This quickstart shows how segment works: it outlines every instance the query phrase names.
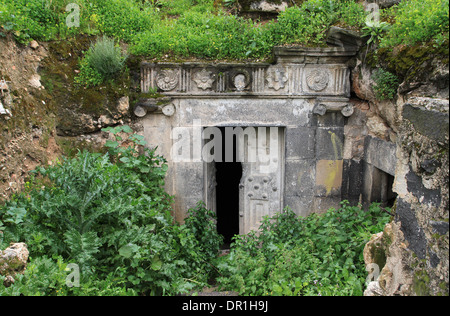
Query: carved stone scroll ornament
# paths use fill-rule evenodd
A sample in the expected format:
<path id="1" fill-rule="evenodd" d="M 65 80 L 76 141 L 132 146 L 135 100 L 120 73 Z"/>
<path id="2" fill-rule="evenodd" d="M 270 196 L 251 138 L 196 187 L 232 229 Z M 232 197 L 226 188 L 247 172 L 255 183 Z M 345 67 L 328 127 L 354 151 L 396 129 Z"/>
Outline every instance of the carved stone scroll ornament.
<path id="1" fill-rule="evenodd" d="M 203 69 L 195 74 L 194 79 L 194 81 L 199 89 L 206 90 L 211 88 L 214 81 L 214 76 L 212 72 L 205 69 Z"/>
<path id="2" fill-rule="evenodd" d="M 306 82 L 308 86 L 311 90 L 319 92 L 320 91 L 324 90 L 328 85 L 329 79 L 329 72 L 323 69 L 314 69 L 308 74 L 306 78 Z"/>
<path id="3" fill-rule="evenodd" d="M 339 103 L 335 104 L 331 103 L 325 103 L 317 103 L 313 108 L 312 112 L 315 114 L 322 116 L 326 114 L 328 112 L 336 112 L 340 111 L 342 115 L 346 117 L 350 117 L 354 112 L 354 108 L 352 104 L 350 103 L 345 104 Z"/>
<path id="4" fill-rule="evenodd" d="M 353 105 L 349 103 L 350 104 L 348 104 L 342 108 L 341 112 L 343 116 L 348 117 L 349 117 L 354 113 L 354 109 Z"/>
<path id="5" fill-rule="evenodd" d="M 159 88 L 164 91 L 168 91 L 172 90 L 177 86 L 178 82 L 178 71 L 174 69 L 162 69 L 158 74 L 156 78 L 156 83 Z"/>
<path id="6" fill-rule="evenodd" d="M 167 116 L 172 116 L 175 112 L 175 106 L 169 102 L 173 100 L 169 97 L 163 97 L 155 99 L 151 98 L 149 99 L 143 98 L 139 99 L 136 103 L 133 111 L 136 116 L 141 118 L 145 116 L 149 113 L 159 114 L 161 113 Z"/>
<path id="7" fill-rule="evenodd" d="M 289 80 L 284 69 L 280 68 L 275 68 L 277 69 L 273 69 L 269 70 L 266 79 L 268 83 L 268 87 L 273 89 L 277 91 L 285 87 L 285 83 Z"/>
<path id="8" fill-rule="evenodd" d="M 158 108 L 157 104 L 156 99 L 149 99 L 141 98 L 143 99 L 139 99 L 134 108 L 134 114 L 138 117 L 143 117 L 149 112 L 153 112 L 157 110 Z"/>
<path id="9" fill-rule="evenodd" d="M 162 113 L 166 116 L 171 116 L 175 114 L 175 110 L 176 110 L 174 105 L 173 104 L 169 104 L 162 107 Z"/>

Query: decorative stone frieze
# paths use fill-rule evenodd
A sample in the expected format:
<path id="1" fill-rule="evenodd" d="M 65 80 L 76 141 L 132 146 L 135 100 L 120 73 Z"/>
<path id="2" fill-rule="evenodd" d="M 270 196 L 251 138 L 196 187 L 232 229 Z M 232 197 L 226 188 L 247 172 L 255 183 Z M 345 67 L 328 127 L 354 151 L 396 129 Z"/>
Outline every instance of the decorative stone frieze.
<path id="1" fill-rule="evenodd" d="M 141 90 L 145 93 L 152 90 L 156 90 L 169 96 L 180 97 L 216 96 L 221 97 L 244 96 L 275 96 L 284 98 L 289 97 L 322 96 L 349 97 L 350 89 L 349 70 L 346 62 L 356 53 L 343 48 L 322 48 L 318 49 L 298 48 L 275 49 L 275 64 L 259 63 L 240 64 L 236 63 L 211 64 L 186 62 L 187 63 L 143 63 L 141 69 Z"/>

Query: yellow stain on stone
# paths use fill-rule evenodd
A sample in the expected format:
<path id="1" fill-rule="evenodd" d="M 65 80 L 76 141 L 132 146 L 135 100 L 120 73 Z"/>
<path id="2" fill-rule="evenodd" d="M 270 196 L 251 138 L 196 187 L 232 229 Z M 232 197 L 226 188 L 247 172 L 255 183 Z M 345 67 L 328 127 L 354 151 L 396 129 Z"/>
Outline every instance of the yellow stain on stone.
<path id="1" fill-rule="evenodd" d="M 321 160 L 317 161 L 316 166 L 316 186 L 325 190 L 327 197 L 331 194 L 333 190 L 338 190 L 341 188 L 342 182 L 343 165 L 342 154 L 343 147 L 341 142 L 335 133 L 329 131 L 330 136 L 333 147 L 335 160 Z"/>
<path id="2" fill-rule="evenodd" d="M 333 190 L 339 190 L 341 186 L 342 182 L 343 160 L 318 160 L 316 166 L 316 185 L 325 188 L 327 197 Z"/>
<path id="3" fill-rule="evenodd" d="M 327 132 L 330 134 L 331 140 L 333 147 L 334 152 L 335 160 L 340 160 L 342 156 L 343 151 L 343 147 L 342 143 L 339 139 L 336 134 L 330 131 Z"/>

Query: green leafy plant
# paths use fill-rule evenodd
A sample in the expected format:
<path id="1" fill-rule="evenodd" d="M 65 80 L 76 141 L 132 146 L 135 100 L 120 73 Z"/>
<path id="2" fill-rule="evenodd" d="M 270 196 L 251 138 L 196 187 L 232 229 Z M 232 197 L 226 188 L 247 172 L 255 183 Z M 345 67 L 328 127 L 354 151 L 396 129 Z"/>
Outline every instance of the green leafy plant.
<path id="1" fill-rule="evenodd" d="M 112 39 L 104 36 L 99 39 L 93 44 L 92 44 L 87 56 L 88 63 L 92 68 L 96 69 L 99 74 L 103 76 L 103 78 L 110 78 L 122 69 L 124 65 L 127 56 L 123 54 L 120 47 L 116 46 L 115 41 Z"/>
<path id="2" fill-rule="evenodd" d="M 66 158 L 54 166 L 37 168 L 23 193 L 15 196 L 0 208 L 0 216 L 2 235 L 2 248 L 13 241 L 26 241 L 32 258 L 36 259 L 24 275 L 18 277 L 17 281 L 11 288 L 5 289 L 0 281 L 0 293 L 8 295 L 171 295 L 188 292 L 195 288 L 206 286 L 209 279 L 216 273 L 215 262 L 221 239 L 216 230 L 214 215 L 200 203 L 190 211 L 185 225 L 174 223 L 171 213 L 171 198 L 164 190 L 164 179 L 167 168 L 164 158 L 155 154 L 155 149 L 144 148 L 145 142 L 142 136 L 135 134 L 129 126 L 118 126 L 105 129 L 114 139 L 107 142 L 108 153 L 104 154 L 83 152 L 71 159 Z M 69 262 L 79 265 L 81 275 L 80 287 L 68 288 L 62 284 L 67 274 L 63 272 Z M 36 279 L 43 279 L 45 274 L 49 274 L 44 282 Z"/>
<path id="3" fill-rule="evenodd" d="M 392 7 L 389 12 L 393 20 L 392 27 L 380 43 L 380 47 L 394 47 L 400 45 L 414 45 L 418 43 L 425 43 L 431 40 L 436 39 L 441 40 L 444 36 L 447 40 L 447 47 L 448 45 L 449 23 L 449 0 L 411 0 L 409 1 L 403 1 L 397 6 Z M 440 40 L 441 45 L 445 45 L 445 41 Z"/>
<path id="4" fill-rule="evenodd" d="M 217 233 L 216 226 L 216 217 L 215 213 L 210 210 L 206 209 L 204 202 L 199 202 L 195 208 L 189 209 L 188 216 L 185 221 L 186 227 L 191 231 L 194 236 L 200 243 L 200 247 L 204 248 L 202 252 L 207 256 L 210 257 L 214 257 L 216 256 L 223 241 L 223 237 Z"/>
<path id="5" fill-rule="evenodd" d="M 367 36 L 370 37 L 367 43 L 369 45 L 373 43 L 378 43 L 382 40 L 383 36 L 384 33 L 390 28 L 390 24 L 386 22 L 382 22 L 375 20 L 371 20 L 373 21 L 367 21 L 366 20 L 365 25 L 362 29 L 363 33 L 363 36 Z"/>
<path id="6" fill-rule="evenodd" d="M 100 84 L 105 80 L 110 79 L 123 69 L 127 57 L 122 52 L 121 48 L 116 45 L 114 40 L 104 36 L 98 39 L 90 48 L 84 57 L 80 62 L 80 74 L 75 79 L 76 84 L 84 84 L 87 86 L 95 86 Z"/>
<path id="7" fill-rule="evenodd" d="M 385 100 L 387 99 L 392 100 L 396 96 L 399 84 L 399 80 L 397 76 L 381 68 L 375 71 L 372 77 L 376 84 L 373 88 L 376 96 L 378 100 Z"/>
<path id="8" fill-rule="evenodd" d="M 236 291 L 243 295 L 361 295 L 366 276 L 362 252 L 365 244 L 369 239 L 371 234 L 381 231 L 390 218 L 377 204 L 372 204 L 369 213 L 356 206 L 349 206 L 348 201 L 343 201 L 339 210 L 332 209 L 321 215 L 313 214 L 307 217 L 299 218 L 289 209 L 271 218 L 264 218 L 258 234 L 252 232 L 244 236 L 236 236 L 229 256 L 223 259 L 219 265 L 220 276 L 218 280 L 224 290 Z"/>

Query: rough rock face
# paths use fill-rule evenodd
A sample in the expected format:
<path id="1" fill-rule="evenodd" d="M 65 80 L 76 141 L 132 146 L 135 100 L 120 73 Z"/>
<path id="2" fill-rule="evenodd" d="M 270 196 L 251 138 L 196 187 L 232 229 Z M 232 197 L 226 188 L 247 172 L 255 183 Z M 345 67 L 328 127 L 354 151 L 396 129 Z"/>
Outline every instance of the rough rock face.
<path id="1" fill-rule="evenodd" d="M 353 92 L 360 98 L 367 101 L 370 109 L 379 117 L 373 120 L 373 124 L 366 123 L 367 130 L 383 131 L 378 126 L 377 121 L 384 121 L 390 130 L 390 140 L 394 142 L 396 147 L 395 179 L 392 190 L 398 195 L 393 210 L 395 214 L 393 221 L 387 225 L 382 233 L 374 235 L 364 251 L 366 265 L 377 264 L 379 268 L 379 276 L 370 283 L 364 295 L 448 295 L 449 273 L 449 217 L 448 192 L 449 113 L 448 88 L 443 82 L 448 83 L 449 72 L 448 61 L 430 51 L 422 55 L 423 47 L 402 48 L 398 53 L 381 53 L 377 60 L 378 64 L 363 63 L 365 55 L 361 57 L 352 72 Z M 373 71 L 380 67 L 397 72 L 403 81 L 399 86 L 396 100 L 378 101 L 373 91 L 374 81 L 372 77 Z M 400 57 L 405 63 L 401 65 L 396 62 Z M 383 136 L 372 132 L 372 136 L 379 138 Z M 386 258 L 385 264 L 379 260 Z"/>
<path id="2" fill-rule="evenodd" d="M 100 132 L 101 128 L 130 122 L 130 75 L 124 72 L 117 82 L 105 84 L 100 87 L 87 88 L 74 85 L 74 78 L 79 72 L 79 60 L 88 48 L 93 38 L 82 36 L 76 39 L 39 43 L 33 40 L 27 47 L 22 47 L 15 42 L 12 36 L 0 37 L 0 201 L 4 200 L 22 189 L 29 171 L 40 165 L 50 164 L 62 154 L 68 155 L 76 154 L 77 149 L 101 147 L 101 143 L 105 141 Z"/>
<path id="3" fill-rule="evenodd" d="M 115 102 L 111 102 L 110 100 L 101 100 L 99 107 L 103 109 L 102 114 L 98 113 L 84 113 L 77 104 L 72 107 L 61 107 L 59 110 L 59 122 L 56 127 L 58 135 L 65 136 L 77 136 L 89 133 L 97 132 L 102 128 L 119 124 L 123 124 L 123 119 L 128 116 L 129 106 L 129 99 L 127 95 L 119 99 Z"/>
<path id="4" fill-rule="evenodd" d="M 23 273 L 27 265 L 28 258 L 29 254 L 26 243 L 15 243 L 3 251 L 0 251 L 0 275 L 5 276 L 4 285 L 9 286 L 14 282 L 14 278 L 17 273 Z"/>
<path id="5" fill-rule="evenodd" d="M 288 1 L 278 0 L 238 0 L 240 7 L 241 5 L 241 10 L 246 11 L 270 12 L 278 12 L 283 11 L 287 8 L 289 4 Z"/>
<path id="6" fill-rule="evenodd" d="M 403 234 L 398 223 L 393 222 L 386 225 L 384 231 L 378 234 L 374 235 L 364 249 L 364 258 L 366 266 L 373 267 L 375 263 L 375 269 L 372 276 L 374 281 L 370 282 L 364 293 L 365 296 L 382 296 L 405 295 L 411 295 L 413 280 L 409 268 L 412 263 L 410 254 L 405 243 Z"/>

